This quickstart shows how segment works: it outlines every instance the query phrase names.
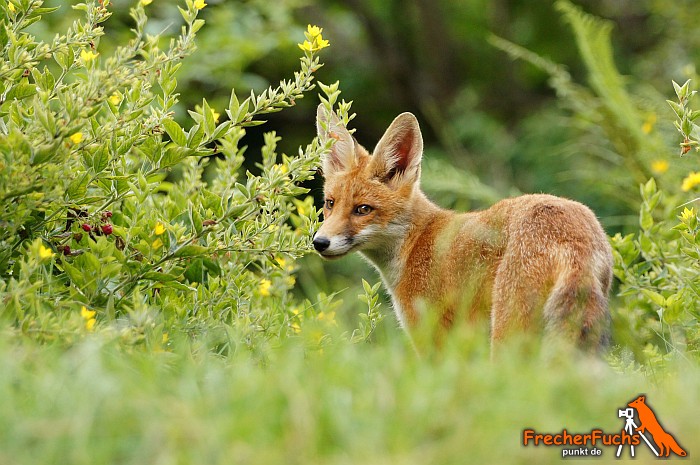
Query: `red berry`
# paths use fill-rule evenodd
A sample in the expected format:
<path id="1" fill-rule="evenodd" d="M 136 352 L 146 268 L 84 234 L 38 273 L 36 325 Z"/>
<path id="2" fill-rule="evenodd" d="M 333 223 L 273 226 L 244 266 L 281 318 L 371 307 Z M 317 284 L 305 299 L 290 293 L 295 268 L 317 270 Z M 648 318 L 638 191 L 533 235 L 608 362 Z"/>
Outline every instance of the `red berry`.
<path id="1" fill-rule="evenodd" d="M 113 230 L 113 228 L 111 224 L 104 224 L 106 225 L 102 225 L 101 229 L 102 231 L 105 235 L 109 235 L 112 234 Z"/>
<path id="2" fill-rule="evenodd" d="M 62 245 L 64 246 L 60 246 L 59 249 L 60 250 L 62 251 L 63 255 L 68 256 L 71 254 L 71 250 L 70 246 L 66 245 Z"/>
<path id="3" fill-rule="evenodd" d="M 85 223 L 81 225 L 82 229 L 86 232 L 88 232 L 92 231 L 92 228 L 89 224 Z"/>
<path id="4" fill-rule="evenodd" d="M 106 218 L 111 218 L 113 214 L 112 213 L 111 211 L 104 211 L 103 213 L 103 217 Z"/>

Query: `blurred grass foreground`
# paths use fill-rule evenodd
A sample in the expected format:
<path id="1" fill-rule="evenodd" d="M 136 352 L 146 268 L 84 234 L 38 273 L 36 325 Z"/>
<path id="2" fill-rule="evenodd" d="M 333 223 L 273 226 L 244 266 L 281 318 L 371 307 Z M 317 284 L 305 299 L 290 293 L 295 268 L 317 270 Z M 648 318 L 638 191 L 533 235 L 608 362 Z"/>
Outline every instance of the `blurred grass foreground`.
<path id="1" fill-rule="evenodd" d="M 523 444 L 523 429 L 546 433 L 619 433 L 625 424 L 618 411 L 643 393 L 661 423 L 693 458 L 698 445 L 700 248 L 697 104 L 694 100 L 700 37 L 689 2 L 550 2 L 441 0 L 265 1 L 187 0 L 79 1 L 0 0 L 0 199 L 0 464 L 142 464 L 557 463 L 569 447 Z M 355 257 L 328 264 L 311 255 L 310 239 L 319 222 L 320 183 L 316 171 L 325 148 L 314 137 L 313 112 L 319 100 L 356 131 L 361 144 L 374 142 L 395 114 L 410 110 L 420 118 L 426 139 L 423 188 L 443 207 L 480 209 L 501 198 L 523 192 L 548 192 L 583 200 L 599 214 L 614 247 L 616 286 L 612 298 L 613 344 L 600 360 L 515 341 L 492 357 L 485 328 L 456 327 L 440 349 L 416 351 L 397 325 L 372 269 Z M 657 457 L 641 442 L 635 460 L 651 464 Z M 614 458 L 617 447 L 600 445 L 603 461 Z"/>

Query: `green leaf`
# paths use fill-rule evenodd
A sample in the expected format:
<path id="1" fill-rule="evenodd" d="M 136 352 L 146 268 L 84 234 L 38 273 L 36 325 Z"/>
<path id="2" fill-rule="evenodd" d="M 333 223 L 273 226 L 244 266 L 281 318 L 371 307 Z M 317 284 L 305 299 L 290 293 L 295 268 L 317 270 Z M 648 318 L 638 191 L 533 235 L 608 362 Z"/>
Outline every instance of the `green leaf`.
<path id="1" fill-rule="evenodd" d="M 109 151 L 105 148 L 101 148 L 93 155 L 92 160 L 91 166 L 96 174 L 101 172 L 107 167 L 109 160 Z"/>
<path id="2" fill-rule="evenodd" d="M 180 258 L 185 257 L 189 257 L 198 256 L 204 254 L 208 252 L 208 248 L 203 246 L 195 245 L 186 245 L 177 249 L 174 254 L 174 257 Z"/>
<path id="3" fill-rule="evenodd" d="M 655 304 L 659 306 L 664 306 L 666 301 L 666 299 L 659 293 L 658 292 L 647 289 L 642 289 L 642 293 L 648 298 Z"/>
<path id="4" fill-rule="evenodd" d="M 169 119 L 165 119 L 161 122 L 171 140 L 176 144 L 181 147 L 187 146 L 187 136 L 183 129 L 179 125 L 178 123 L 173 120 Z"/>
<path id="5" fill-rule="evenodd" d="M 676 102 L 670 100 L 666 100 L 666 101 L 671 107 L 678 118 L 682 118 L 684 113 L 684 109 L 683 106 Z"/>
<path id="6" fill-rule="evenodd" d="M 37 93 L 36 86 L 37 85 L 25 83 L 19 83 L 11 88 L 7 95 L 6 100 L 12 100 L 14 99 L 21 100 L 31 96 Z"/>
<path id="7" fill-rule="evenodd" d="M 185 271 L 184 276 L 189 282 L 194 282 L 203 283 L 205 278 L 205 272 L 202 259 L 194 259 L 190 264 Z"/>
<path id="8" fill-rule="evenodd" d="M 167 273 L 157 272 L 151 271 L 153 272 L 148 272 L 143 274 L 142 279 L 144 279 L 162 282 L 166 282 L 176 280 L 177 276 Z"/>
<path id="9" fill-rule="evenodd" d="M 640 211 L 640 225 L 643 230 L 649 230 L 654 224 L 654 220 L 650 210 L 647 205 L 643 205 Z"/>

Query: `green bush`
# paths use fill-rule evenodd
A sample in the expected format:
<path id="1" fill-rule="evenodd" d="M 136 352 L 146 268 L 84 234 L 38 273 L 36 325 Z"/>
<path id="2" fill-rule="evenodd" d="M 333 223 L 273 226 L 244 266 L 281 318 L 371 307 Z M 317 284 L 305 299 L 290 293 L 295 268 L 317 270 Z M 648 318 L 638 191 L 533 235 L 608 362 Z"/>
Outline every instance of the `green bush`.
<path id="1" fill-rule="evenodd" d="M 620 290 L 624 305 L 620 312 L 619 331 L 625 348 L 647 363 L 646 368 L 652 370 L 660 366 L 669 358 L 691 359 L 696 362 L 700 361 L 700 310 L 697 302 L 700 295 L 700 276 L 698 264 L 700 257 L 700 231 L 697 208 L 687 206 L 698 200 L 695 193 L 700 182 L 700 175 L 692 171 L 683 181 L 665 190 L 659 190 L 653 178 L 641 187 L 642 202 L 639 218 L 640 231 L 636 234 L 616 235 L 613 239 L 616 266 L 615 273 L 622 283 Z M 678 119 L 676 126 L 682 136 L 681 156 L 698 146 L 698 127 L 694 122 L 700 115 L 700 111 L 691 110 L 690 101 L 695 94 L 688 81 L 682 87 L 674 83 L 678 102 L 668 101 Z M 688 199 L 689 194 L 696 198 Z"/>
<path id="2" fill-rule="evenodd" d="M 288 108 L 314 88 L 313 73 L 321 67 L 317 52 L 328 45 L 318 27 L 308 27 L 299 69 L 292 78 L 244 99 L 232 90 L 228 109 L 212 108 L 205 98 L 190 114 L 184 128 L 172 118 L 178 101 L 177 74 L 181 64 L 195 49 L 195 36 L 205 22 L 197 17 L 205 2 L 188 0 L 179 10 L 184 21 L 179 35 L 168 38 L 146 34 L 147 16 L 143 0 L 131 9 L 134 37 L 105 56 L 100 46 L 104 23 L 110 16 L 110 2 L 102 0 L 72 6 L 84 15 L 50 42 L 38 41 L 26 28 L 53 11 L 35 0 L 0 2 L 5 17 L 0 28 L 3 50 L 0 116 L 0 284 L 1 318 L 17 332 L 41 340 L 72 341 L 90 331 L 112 332 L 127 343 L 162 347 L 173 332 L 208 333 L 220 351 L 239 343 L 255 348 L 259 342 L 299 333 L 302 320 L 328 320 L 333 308 L 322 295 L 325 310 L 293 297 L 295 259 L 307 252 L 318 214 L 301 183 L 313 177 L 322 148 L 315 140 L 295 155 L 279 155 L 276 150 L 280 137 L 268 131 L 254 170 L 243 170 L 246 128 L 266 123 L 260 116 Z M 338 85 L 324 87 L 328 109 L 337 103 Z M 347 119 L 348 104 L 341 104 L 338 111 Z"/>

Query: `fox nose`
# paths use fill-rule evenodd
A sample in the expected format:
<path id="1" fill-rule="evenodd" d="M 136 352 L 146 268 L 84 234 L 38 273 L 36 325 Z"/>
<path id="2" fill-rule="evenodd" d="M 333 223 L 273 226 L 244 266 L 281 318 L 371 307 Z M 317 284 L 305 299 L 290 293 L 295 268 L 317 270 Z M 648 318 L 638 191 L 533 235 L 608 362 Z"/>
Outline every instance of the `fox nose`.
<path id="1" fill-rule="evenodd" d="M 324 251 L 329 247 L 331 242 L 328 238 L 321 236 L 316 236 L 313 240 L 313 245 L 315 249 L 319 252 L 323 252 Z"/>

